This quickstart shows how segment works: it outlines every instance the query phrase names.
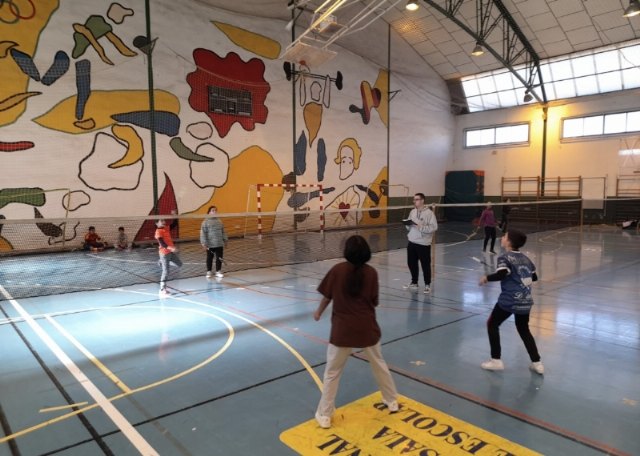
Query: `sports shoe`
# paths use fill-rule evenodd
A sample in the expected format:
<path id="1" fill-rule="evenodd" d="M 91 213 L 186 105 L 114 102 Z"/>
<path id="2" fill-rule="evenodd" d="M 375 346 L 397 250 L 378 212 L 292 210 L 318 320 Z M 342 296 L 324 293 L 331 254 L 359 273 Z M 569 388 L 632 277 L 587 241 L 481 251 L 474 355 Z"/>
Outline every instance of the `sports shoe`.
<path id="1" fill-rule="evenodd" d="M 493 250 L 490 250 L 491 255 L 492 254 L 496 254 L 497 253 Z"/>
<path id="2" fill-rule="evenodd" d="M 501 359 L 491 359 L 491 360 L 481 363 L 481 367 L 486 370 L 497 371 L 505 370 L 504 369 L 504 364 Z"/>
<path id="3" fill-rule="evenodd" d="M 390 412 L 393 413 L 397 412 L 399 410 L 399 406 L 398 402 L 394 400 L 394 401 L 391 402 L 387 402 L 383 401 L 383 402 L 387 407 Z"/>
<path id="4" fill-rule="evenodd" d="M 411 283 L 407 285 L 403 287 L 403 288 L 411 290 L 417 290 L 418 288 L 418 284 L 416 283 Z"/>
<path id="5" fill-rule="evenodd" d="M 330 417 L 321 415 L 317 412 L 316 411 L 315 418 L 319 426 L 324 429 L 327 429 L 331 427 L 331 419 Z"/>
<path id="6" fill-rule="evenodd" d="M 217 278 L 221 278 L 225 276 L 224 275 L 221 271 L 216 271 L 215 275 Z"/>
<path id="7" fill-rule="evenodd" d="M 430 285 L 426 285 L 424 289 L 424 294 L 430 294 L 431 290 L 431 289 Z"/>
<path id="8" fill-rule="evenodd" d="M 159 297 L 163 298 L 171 295 L 169 291 L 165 288 L 164 288 L 159 291 Z"/>
<path id="9" fill-rule="evenodd" d="M 544 367 L 541 361 L 537 361 L 539 362 L 532 362 L 529 367 L 532 371 L 537 373 L 541 375 L 544 374 Z"/>
<path id="10" fill-rule="evenodd" d="M 207 271 L 206 276 L 206 278 L 211 278 L 213 274 L 212 273 L 211 271 Z"/>

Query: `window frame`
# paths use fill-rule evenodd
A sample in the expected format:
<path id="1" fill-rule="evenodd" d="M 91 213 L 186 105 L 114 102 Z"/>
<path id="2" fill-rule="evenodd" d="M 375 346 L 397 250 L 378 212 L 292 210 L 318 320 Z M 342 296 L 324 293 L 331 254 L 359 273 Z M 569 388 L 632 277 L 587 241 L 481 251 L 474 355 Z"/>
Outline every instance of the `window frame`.
<path id="1" fill-rule="evenodd" d="M 635 130 L 627 130 L 625 125 L 625 131 L 613 133 L 605 133 L 606 117 L 616 115 L 625 114 L 625 123 L 628 123 L 628 115 L 632 113 L 640 113 L 640 109 L 632 109 L 634 110 L 611 111 L 603 112 L 589 113 L 588 115 L 564 117 L 560 119 L 560 126 L 559 131 L 560 137 L 559 139 L 561 143 L 568 142 L 574 142 L 596 140 L 600 140 L 604 138 L 613 138 L 621 136 L 634 135 L 638 135 L 640 132 L 640 126 Z M 591 117 L 602 117 L 602 133 L 589 135 L 583 133 L 582 135 L 578 136 L 564 137 L 565 121 L 569 120 L 593 118 Z"/>
<path id="2" fill-rule="evenodd" d="M 530 145 L 531 135 L 531 123 L 527 120 L 522 122 L 517 122 L 484 126 L 480 127 L 475 127 L 465 128 L 463 131 L 463 149 L 496 148 L 520 147 L 521 146 Z M 522 141 L 505 143 L 496 143 L 496 129 L 507 127 L 521 126 L 526 124 L 527 128 L 527 137 L 526 141 Z M 473 131 L 488 130 L 493 128 L 494 132 L 494 142 L 491 144 L 486 144 L 469 146 L 467 143 L 467 133 Z"/>

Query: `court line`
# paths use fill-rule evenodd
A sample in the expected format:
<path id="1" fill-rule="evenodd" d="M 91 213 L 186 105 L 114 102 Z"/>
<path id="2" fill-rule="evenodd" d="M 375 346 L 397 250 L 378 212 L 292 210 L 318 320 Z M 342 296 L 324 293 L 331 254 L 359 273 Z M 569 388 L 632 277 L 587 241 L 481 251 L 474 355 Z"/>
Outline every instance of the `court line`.
<path id="1" fill-rule="evenodd" d="M 148 390 L 183 377 L 206 365 L 223 354 L 233 341 L 235 332 L 227 321 L 216 315 L 195 309 L 189 309 L 166 306 L 162 308 L 167 309 L 192 312 L 216 319 L 225 325 L 229 331 L 229 336 L 226 343 L 215 353 L 208 358 L 196 365 L 179 373 L 156 382 L 146 385 L 137 388 L 128 393 L 120 393 L 108 398 L 109 401 L 114 401 L 134 394 L 140 392 Z M 5 436 L 0 439 L 0 443 L 7 442 L 45 427 L 65 420 L 74 416 L 80 415 L 84 412 L 97 408 L 99 404 L 93 403 L 60 416 L 48 420 Z M 161 306 L 133 305 L 135 306 L 108 308 L 95 308 L 95 310 L 129 310 L 134 308 L 155 309 Z M 149 295 L 149 293 L 137 292 L 131 292 L 135 293 Z M 110 435 L 118 431 L 113 431 Z"/>
<path id="2" fill-rule="evenodd" d="M 63 410 L 70 408 L 85 406 L 89 403 L 85 401 L 83 402 L 82 402 L 71 404 L 60 406 L 49 407 L 40 409 L 39 412 L 42 413 L 53 412 Z"/>
<path id="3" fill-rule="evenodd" d="M 5 289 L 1 284 L 0 286 L 0 293 L 11 303 L 14 308 L 25 320 L 25 321 L 48 347 L 84 389 L 91 396 L 123 434 L 141 454 L 148 455 L 160 455 L 126 419 L 69 357 L 62 349 L 30 315 Z"/>
<path id="4" fill-rule="evenodd" d="M 45 314 L 45 318 L 51 324 L 66 338 L 83 354 L 108 378 L 124 392 L 131 392 L 131 389 L 87 349 L 73 336 L 63 327 L 56 321 L 47 314 Z"/>
<path id="5" fill-rule="evenodd" d="M 410 379 L 434 388 L 462 399 L 467 400 L 478 405 L 500 413 L 559 436 L 612 456 L 631 456 L 631 454 L 605 444 L 543 420 L 526 414 L 514 409 L 480 397 L 474 394 L 462 391 L 427 377 L 416 375 L 415 373 L 393 365 L 387 365 L 391 371 Z M 368 362 L 368 360 L 360 353 L 354 353 L 353 356 Z"/>

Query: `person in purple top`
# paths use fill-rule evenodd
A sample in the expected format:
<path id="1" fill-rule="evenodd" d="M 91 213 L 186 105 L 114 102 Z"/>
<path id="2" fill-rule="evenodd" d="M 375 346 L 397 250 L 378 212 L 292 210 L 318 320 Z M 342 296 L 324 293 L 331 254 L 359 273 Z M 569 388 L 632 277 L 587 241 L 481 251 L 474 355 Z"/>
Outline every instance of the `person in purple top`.
<path id="1" fill-rule="evenodd" d="M 501 351 L 499 326 L 514 313 L 515 317 L 515 325 L 529 355 L 531 361 L 530 370 L 542 375 L 544 370 L 534 337 L 531 333 L 528 324 L 533 301 L 531 291 L 531 284 L 538 279 L 535 266 L 531 260 L 519 250 L 526 242 L 527 236 L 522 232 L 515 230 L 509 230 L 501 239 L 501 244 L 505 252 L 498 257 L 496 271 L 492 274 L 483 276 L 478 284 L 482 286 L 491 281 L 501 281 L 501 292 L 490 316 L 487 322 L 487 327 L 492 359 L 481 364 L 482 369 L 498 371 L 504 369 L 504 365 L 501 359 Z"/>
<path id="2" fill-rule="evenodd" d="M 481 215 L 479 223 L 481 227 L 484 227 L 485 237 L 483 246 L 483 250 L 485 253 L 489 239 L 491 239 L 490 252 L 491 253 L 495 254 L 494 248 L 496 239 L 496 220 L 491 203 L 488 203 L 486 207 L 483 211 Z"/>

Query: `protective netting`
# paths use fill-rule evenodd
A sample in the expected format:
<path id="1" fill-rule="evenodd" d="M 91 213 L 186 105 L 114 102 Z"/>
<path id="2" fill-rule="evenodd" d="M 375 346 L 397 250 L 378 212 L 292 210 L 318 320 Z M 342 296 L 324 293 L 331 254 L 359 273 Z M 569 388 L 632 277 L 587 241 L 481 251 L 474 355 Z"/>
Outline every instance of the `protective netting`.
<path id="1" fill-rule="evenodd" d="M 68 216 L 55 219 L 0 220 L 0 283 L 13 297 L 20 298 L 87 290 L 109 289 L 144 283 L 158 283 L 161 269 L 158 263 L 158 247 L 154 237 L 157 220 L 164 219 L 178 248 L 183 267 L 173 270 L 170 279 L 204 277 L 206 252 L 199 242 L 200 227 L 206 215 L 164 215 L 163 216 L 113 217 L 78 219 Z M 410 214 L 411 206 L 362 209 L 327 209 L 323 211 L 251 212 L 216 215 L 222 222 L 229 239 L 224 251 L 223 270 L 226 274 L 241 270 L 316 261 L 341 257 L 344 240 L 355 233 L 363 235 L 369 242 L 374 253 L 406 247 L 406 227 L 400 222 Z M 528 233 L 571 228 L 577 231 L 586 227 L 587 218 L 579 200 L 548 200 L 496 202 L 491 204 L 499 237 L 505 221 L 503 214 L 508 211 L 506 222 L 508 226 Z M 439 225 L 435 238 L 437 244 L 462 243 L 482 239 L 485 233 L 478 220 L 487 203 L 454 205 L 438 204 L 430 206 L 436 213 Z M 598 216 L 590 214 L 594 221 L 588 229 L 637 229 L 640 212 L 640 199 L 607 200 Z M 83 250 L 84 235 L 93 226 L 105 248 Z M 346 222 L 341 225 L 325 225 L 323 231 L 319 222 L 321 214 L 323 218 L 340 217 Z M 120 227 L 124 229 L 129 242 L 116 249 Z M 303 216 L 316 222 L 305 224 L 295 218 Z M 258 219 L 262 219 L 263 233 L 258 234 Z M 466 211 L 464 217 L 459 217 L 462 209 Z"/>

